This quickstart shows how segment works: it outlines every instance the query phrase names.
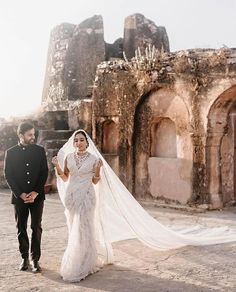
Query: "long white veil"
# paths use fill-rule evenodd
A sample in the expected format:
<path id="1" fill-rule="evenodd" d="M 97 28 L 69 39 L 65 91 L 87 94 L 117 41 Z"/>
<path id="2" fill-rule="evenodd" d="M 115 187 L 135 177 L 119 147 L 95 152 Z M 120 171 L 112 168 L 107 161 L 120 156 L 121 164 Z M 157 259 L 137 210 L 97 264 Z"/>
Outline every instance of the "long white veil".
<path id="1" fill-rule="evenodd" d="M 196 228 L 189 228 L 176 232 L 160 223 L 146 212 L 144 208 L 137 202 L 108 164 L 102 156 L 91 139 L 88 134 L 84 131 L 87 137 L 89 143 L 88 152 L 103 160 L 103 166 L 101 169 L 101 179 L 95 187 L 98 202 L 96 210 L 97 215 L 95 225 L 96 230 L 99 232 L 100 240 L 106 250 L 106 262 L 112 262 L 112 252 L 111 243 L 117 241 L 133 238 L 137 238 L 146 245 L 158 250 L 164 250 L 178 248 L 187 245 L 208 245 L 236 241 L 236 230 L 231 230 L 228 228 L 206 228 L 200 229 Z M 65 157 L 70 153 L 74 151 L 73 142 L 76 131 L 64 146 L 59 150 L 58 155 L 59 164 L 63 169 Z M 57 182 L 58 191 L 63 204 L 66 188 L 66 184 L 58 177 Z"/>

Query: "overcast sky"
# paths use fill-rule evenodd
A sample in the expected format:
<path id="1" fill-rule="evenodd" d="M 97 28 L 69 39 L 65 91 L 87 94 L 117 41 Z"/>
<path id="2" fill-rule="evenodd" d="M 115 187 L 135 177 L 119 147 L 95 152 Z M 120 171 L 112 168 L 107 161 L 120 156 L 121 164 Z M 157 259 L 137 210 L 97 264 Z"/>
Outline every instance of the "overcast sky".
<path id="1" fill-rule="evenodd" d="M 116 39 L 123 36 L 124 17 L 136 13 L 141 13 L 158 25 L 165 26 L 169 37 L 171 51 L 193 48 L 219 48 L 223 46 L 236 47 L 236 0 L 125 0 L 83 0 L 0 0 L 0 37 L 1 41 L 0 52 L 0 116 L 15 116 L 35 111 L 40 106 L 45 71 L 50 32 L 53 27 L 63 22 L 78 24 L 84 20 L 96 14 L 103 15 L 104 25 L 105 41 L 111 43 Z"/>

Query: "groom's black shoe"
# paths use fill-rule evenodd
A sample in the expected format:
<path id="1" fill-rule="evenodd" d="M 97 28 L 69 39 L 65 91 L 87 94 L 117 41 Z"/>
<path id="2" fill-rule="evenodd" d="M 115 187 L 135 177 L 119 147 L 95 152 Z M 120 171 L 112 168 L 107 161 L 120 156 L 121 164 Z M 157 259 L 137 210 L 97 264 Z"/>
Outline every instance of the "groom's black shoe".
<path id="1" fill-rule="evenodd" d="M 22 259 L 22 262 L 20 263 L 19 270 L 22 271 L 26 271 L 27 270 L 29 266 L 29 262 L 28 258 Z"/>
<path id="2" fill-rule="evenodd" d="M 35 273 L 41 272 L 42 270 L 37 260 L 33 260 L 32 263 L 32 272 Z"/>

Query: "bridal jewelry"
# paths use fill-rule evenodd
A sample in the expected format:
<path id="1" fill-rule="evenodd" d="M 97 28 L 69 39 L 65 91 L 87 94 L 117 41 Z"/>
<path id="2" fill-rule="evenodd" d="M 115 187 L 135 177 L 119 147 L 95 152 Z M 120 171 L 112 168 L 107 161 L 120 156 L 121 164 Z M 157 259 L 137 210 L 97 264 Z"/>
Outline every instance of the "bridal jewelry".
<path id="1" fill-rule="evenodd" d="M 78 153 L 76 151 L 75 154 L 75 159 L 77 167 L 80 168 L 84 161 L 88 158 L 89 154 L 89 152 L 83 151 L 82 153 L 82 151 Z"/>

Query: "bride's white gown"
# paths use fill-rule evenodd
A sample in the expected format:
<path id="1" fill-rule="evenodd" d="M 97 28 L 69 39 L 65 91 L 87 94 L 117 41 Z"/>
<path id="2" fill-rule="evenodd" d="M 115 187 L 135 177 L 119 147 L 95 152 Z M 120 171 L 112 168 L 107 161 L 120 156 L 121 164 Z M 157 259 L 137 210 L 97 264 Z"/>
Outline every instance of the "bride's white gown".
<path id="1" fill-rule="evenodd" d="M 73 282 L 78 281 L 86 277 L 88 274 L 96 272 L 102 264 L 101 260 L 98 255 L 95 238 L 95 231 L 94 227 L 96 198 L 94 188 L 92 184 L 92 178 L 94 174 L 94 169 L 97 159 L 94 155 L 90 154 L 84 162 L 78 167 L 75 160 L 74 153 L 72 153 L 67 156 L 67 165 L 70 172 L 70 176 L 64 199 L 65 208 L 65 214 L 67 219 L 68 231 L 68 242 L 65 253 L 64 253 L 61 265 L 61 274 L 64 280 Z"/>
<path id="2" fill-rule="evenodd" d="M 68 182 L 65 183 L 57 176 L 57 185 L 59 194 L 62 202 L 65 207 L 65 213 L 68 225 L 68 243 L 62 260 L 61 269 L 61 274 L 64 280 L 73 282 L 79 281 L 87 276 L 87 275 L 96 271 L 103 265 L 113 262 L 113 252 L 111 242 L 133 238 L 137 238 L 146 245 L 157 250 L 164 250 L 177 248 L 188 245 L 208 245 L 236 241 L 236 230 L 231 230 L 226 226 L 223 228 L 208 228 L 204 226 L 188 226 L 188 222 L 186 222 L 186 228 L 178 232 L 161 224 L 146 212 L 143 208 L 126 188 L 104 159 L 86 132 L 89 143 L 88 151 L 90 155 L 78 169 L 74 157 L 74 149 L 73 144 L 75 132 L 64 146 L 60 150 L 58 154 L 59 163 L 63 170 L 65 158 L 67 158 L 70 175 Z M 101 179 L 97 185 L 92 185 L 92 177 L 94 173 L 94 167 L 95 163 L 98 158 L 102 159 L 103 163 L 101 170 Z"/>

